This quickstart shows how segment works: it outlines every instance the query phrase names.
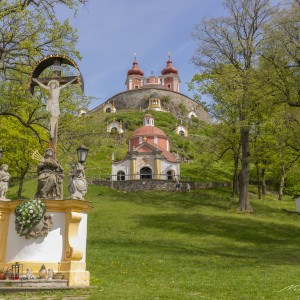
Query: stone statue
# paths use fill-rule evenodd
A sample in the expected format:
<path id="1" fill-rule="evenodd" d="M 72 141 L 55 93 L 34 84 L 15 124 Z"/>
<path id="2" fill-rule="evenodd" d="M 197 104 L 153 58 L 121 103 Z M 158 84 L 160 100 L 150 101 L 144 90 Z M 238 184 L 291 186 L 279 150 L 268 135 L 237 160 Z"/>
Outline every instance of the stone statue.
<path id="1" fill-rule="evenodd" d="M 84 166 L 80 163 L 72 163 L 71 166 L 72 168 L 69 174 L 69 184 L 68 188 L 69 192 L 72 195 L 68 198 L 71 199 L 84 200 L 84 195 L 86 194 L 87 190 L 87 182 L 85 177 Z"/>
<path id="2" fill-rule="evenodd" d="M 49 91 L 50 95 L 48 101 L 47 100 L 46 110 L 50 113 L 51 117 L 50 122 L 50 134 L 51 138 L 54 138 L 57 130 L 58 118 L 60 113 L 59 104 L 59 100 L 60 90 L 68 86 L 78 78 L 76 78 L 72 79 L 72 80 L 65 84 L 61 86 L 60 85 L 58 80 L 50 80 L 47 85 L 45 85 L 36 78 L 31 79 L 43 88 Z"/>
<path id="3" fill-rule="evenodd" d="M 38 183 L 37 192 L 35 197 L 39 199 L 62 199 L 62 194 L 63 192 L 62 187 L 62 183 L 64 175 L 63 172 L 63 168 L 59 165 L 58 161 L 54 157 L 54 151 L 50 148 L 45 150 L 44 158 L 38 163 L 37 171 L 38 175 Z"/>
<path id="4" fill-rule="evenodd" d="M 0 200 L 4 200 L 8 201 L 9 199 L 6 198 L 6 194 L 8 190 L 8 186 L 9 182 L 11 176 L 10 175 L 7 171 L 8 171 L 8 165 L 6 164 L 2 164 L 0 168 Z"/>

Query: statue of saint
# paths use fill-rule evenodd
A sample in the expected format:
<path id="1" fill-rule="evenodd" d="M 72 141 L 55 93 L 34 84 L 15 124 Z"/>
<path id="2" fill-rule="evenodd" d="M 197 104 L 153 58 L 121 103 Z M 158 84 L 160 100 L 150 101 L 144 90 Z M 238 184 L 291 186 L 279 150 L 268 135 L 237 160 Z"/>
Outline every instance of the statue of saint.
<path id="1" fill-rule="evenodd" d="M 85 177 L 84 166 L 80 163 L 72 163 L 71 166 L 72 168 L 69 174 L 69 184 L 68 188 L 69 192 L 72 195 L 68 198 L 71 199 L 84 200 L 84 195 L 86 194 L 87 190 L 87 182 Z"/>
<path id="2" fill-rule="evenodd" d="M 38 183 L 37 192 L 35 197 L 39 199 L 62 199 L 62 194 L 63 192 L 62 187 L 62 183 L 64 175 L 63 172 L 63 168 L 59 165 L 58 161 L 54 157 L 54 152 L 51 148 L 45 149 L 44 159 L 40 161 L 37 168 L 38 178 Z"/>
<path id="3" fill-rule="evenodd" d="M 11 176 L 10 175 L 7 171 L 8 171 L 8 165 L 6 164 L 2 164 L 0 168 L 0 200 L 9 200 L 6 198 L 6 194 L 8 190 L 9 181 Z"/>
<path id="4" fill-rule="evenodd" d="M 55 133 L 57 130 L 57 126 L 59 114 L 60 114 L 59 103 L 60 90 L 68 86 L 78 78 L 76 78 L 72 79 L 72 80 L 65 84 L 61 86 L 60 85 L 58 80 L 50 80 L 47 85 L 45 85 L 36 78 L 31 79 L 38 84 L 40 86 L 45 89 L 49 91 L 50 95 L 48 101 L 47 100 L 46 110 L 50 113 L 51 117 L 50 122 L 50 134 L 51 138 L 55 138 Z"/>

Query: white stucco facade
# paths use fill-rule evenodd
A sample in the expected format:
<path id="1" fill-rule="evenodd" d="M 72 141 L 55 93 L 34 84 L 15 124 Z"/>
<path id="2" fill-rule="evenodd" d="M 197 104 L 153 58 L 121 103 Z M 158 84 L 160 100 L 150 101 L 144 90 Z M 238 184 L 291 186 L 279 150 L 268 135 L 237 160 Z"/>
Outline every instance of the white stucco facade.
<path id="1" fill-rule="evenodd" d="M 44 237 L 26 239 L 25 237 L 18 234 L 15 229 L 15 213 L 10 214 L 8 232 L 5 262 L 11 262 L 21 261 L 24 262 L 51 262 L 56 263 L 63 260 L 63 256 L 65 244 L 66 234 L 65 226 L 66 222 L 66 214 L 58 212 L 46 212 L 52 215 L 53 221 L 52 228 L 48 235 Z M 81 262 L 85 262 L 86 256 L 87 221 L 87 213 L 81 213 L 81 219 L 78 230 L 78 236 L 74 239 L 70 241 L 71 246 L 82 251 L 83 255 Z"/>

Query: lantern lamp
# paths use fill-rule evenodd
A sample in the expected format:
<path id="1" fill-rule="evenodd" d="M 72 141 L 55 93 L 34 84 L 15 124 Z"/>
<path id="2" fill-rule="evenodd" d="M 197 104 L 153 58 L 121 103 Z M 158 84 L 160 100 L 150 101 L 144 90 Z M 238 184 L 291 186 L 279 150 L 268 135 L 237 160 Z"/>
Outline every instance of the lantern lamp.
<path id="1" fill-rule="evenodd" d="M 21 264 L 18 262 L 16 262 L 16 263 L 12 265 L 12 279 L 16 280 L 20 279 L 21 275 L 22 277 L 23 271 L 23 264 Z"/>
<path id="2" fill-rule="evenodd" d="M 89 149 L 83 145 L 77 149 L 77 152 L 78 160 L 80 163 L 84 163 L 86 160 L 86 159 Z"/>

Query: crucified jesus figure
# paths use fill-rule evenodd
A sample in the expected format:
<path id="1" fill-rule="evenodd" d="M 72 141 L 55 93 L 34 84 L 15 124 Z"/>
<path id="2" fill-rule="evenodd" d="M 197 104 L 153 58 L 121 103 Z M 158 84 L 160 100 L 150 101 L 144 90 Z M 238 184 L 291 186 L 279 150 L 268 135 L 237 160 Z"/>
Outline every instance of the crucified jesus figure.
<path id="1" fill-rule="evenodd" d="M 60 87 L 59 81 L 55 80 L 54 79 L 49 81 L 47 85 L 46 85 L 41 82 L 36 78 L 31 79 L 38 84 L 40 86 L 45 89 L 49 91 L 50 95 L 49 98 L 47 102 L 46 109 L 50 114 L 51 115 L 50 122 L 50 138 L 54 138 L 57 131 L 58 118 L 60 113 L 59 106 L 59 100 L 60 90 L 68 86 L 78 78 L 76 78 L 72 79 L 72 80 L 65 84 L 61 86 Z"/>

